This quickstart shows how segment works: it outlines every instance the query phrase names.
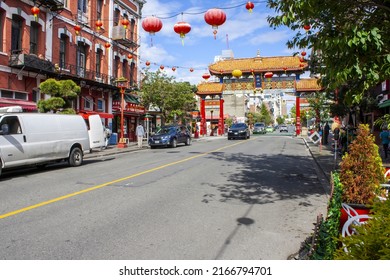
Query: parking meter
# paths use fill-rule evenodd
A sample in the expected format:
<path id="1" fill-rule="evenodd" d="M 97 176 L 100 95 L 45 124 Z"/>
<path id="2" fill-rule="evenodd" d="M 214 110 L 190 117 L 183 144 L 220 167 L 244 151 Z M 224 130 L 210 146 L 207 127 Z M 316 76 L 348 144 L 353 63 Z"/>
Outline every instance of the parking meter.
<path id="1" fill-rule="evenodd" d="M 340 129 L 339 128 L 335 128 L 334 131 L 334 140 L 339 140 L 340 136 Z"/>

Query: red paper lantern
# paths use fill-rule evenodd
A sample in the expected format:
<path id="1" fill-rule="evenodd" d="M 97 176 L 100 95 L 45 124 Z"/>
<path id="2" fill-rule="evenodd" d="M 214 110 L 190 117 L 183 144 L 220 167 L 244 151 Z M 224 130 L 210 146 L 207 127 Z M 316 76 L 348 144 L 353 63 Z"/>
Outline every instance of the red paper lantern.
<path id="1" fill-rule="evenodd" d="M 133 55 L 132 54 L 128 54 L 127 58 L 128 56 L 128 59 L 132 59 L 133 57 Z"/>
<path id="2" fill-rule="evenodd" d="M 195 70 L 192 68 L 190 68 L 190 72 L 193 72 Z"/>
<path id="3" fill-rule="evenodd" d="M 300 57 L 300 62 L 304 62 L 306 60 L 302 57 Z"/>
<path id="4" fill-rule="evenodd" d="M 164 68 L 163 64 L 162 66 L 161 64 L 160 69 L 163 70 Z"/>
<path id="5" fill-rule="evenodd" d="M 288 67 L 283 67 L 283 69 L 286 73 L 287 68 Z"/>
<path id="6" fill-rule="evenodd" d="M 111 47 L 111 44 L 108 42 L 105 43 L 105 48 L 107 49 Z"/>
<path id="7" fill-rule="evenodd" d="M 184 44 L 183 38 L 184 40 L 185 35 L 191 31 L 191 27 L 189 23 L 185 22 L 179 22 L 174 25 L 174 30 L 178 35 L 179 33 L 181 40 L 182 38 L 182 44 Z"/>
<path id="8" fill-rule="evenodd" d="M 95 24 L 98 30 L 100 30 L 103 25 L 103 22 L 101 20 L 97 20 Z"/>
<path id="9" fill-rule="evenodd" d="M 254 9 L 254 4 L 252 2 L 248 1 L 246 4 L 246 8 L 251 14 L 252 12 L 253 7 Z"/>
<path id="10" fill-rule="evenodd" d="M 273 72 L 266 72 L 264 75 L 265 78 L 270 79 L 272 78 L 273 74 Z"/>
<path id="11" fill-rule="evenodd" d="M 211 9 L 210 9 L 205 13 L 204 18 L 207 24 L 211 25 L 214 30 L 213 32 L 214 34 L 214 39 L 216 39 L 216 37 L 218 26 L 222 25 L 226 20 L 226 14 L 222 10 L 215 8 Z"/>
<path id="12" fill-rule="evenodd" d="M 150 66 L 150 62 L 148 61 L 146 61 L 145 64 L 146 66 Z"/>
<path id="13" fill-rule="evenodd" d="M 306 65 L 304 63 L 300 63 L 300 67 L 302 68 Z"/>
<path id="14" fill-rule="evenodd" d="M 302 51 L 301 54 L 302 56 L 306 56 L 307 53 L 304 51 Z"/>
<path id="15" fill-rule="evenodd" d="M 142 28 L 151 35 L 153 35 L 161 30 L 163 25 L 161 20 L 158 18 L 154 16 L 152 16 L 145 18 L 142 22 Z"/>
<path id="16" fill-rule="evenodd" d="M 127 29 L 127 28 L 129 24 L 129 20 L 125 18 L 121 21 L 123 22 L 121 22 L 125 29 Z"/>
<path id="17" fill-rule="evenodd" d="M 202 76 L 203 79 L 208 80 L 210 78 L 210 74 L 208 73 L 204 73 Z"/>
<path id="18" fill-rule="evenodd" d="M 33 15 L 36 20 L 40 11 L 40 9 L 39 8 L 34 6 L 34 7 L 31 8 L 31 12 Z"/>
<path id="19" fill-rule="evenodd" d="M 172 67 L 172 71 L 175 71 L 176 69 L 176 67 Z"/>
<path id="20" fill-rule="evenodd" d="M 303 27 L 306 32 L 308 32 L 311 28 L 311 26 L 307 24 L 308 25 L 304 25 Z"/>
<path id="21" fill-rule="evenodd" d="M 75 24 L 74 28 L 76 35 L 78 35 L 82 28 L 80 27 L 82 26 L 76 25 Z"/>

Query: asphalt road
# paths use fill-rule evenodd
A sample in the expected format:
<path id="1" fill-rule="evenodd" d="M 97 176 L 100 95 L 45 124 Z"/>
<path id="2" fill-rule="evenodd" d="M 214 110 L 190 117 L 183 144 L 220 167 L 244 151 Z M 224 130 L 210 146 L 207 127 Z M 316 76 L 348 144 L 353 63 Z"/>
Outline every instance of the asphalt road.
<path id="1" fill-rule="evenodd" d="M 311 234 L 317 214 L 326 212 L 327 195 L 319 182 L 315 163 L 301 139 L 276 133 L 266 136 L 253 136 L 248 140 L 230 140 L 219 138 L 196 142 L 189 146 L 180 146 L 176 148 L 146 150 L 106 157 L 87 159 L 82 167 L 72 168 L 61 165 L 51 166 L 42 171 L 34 169 L 4 174 L 0 180 L 0 259 L 103 259 L 176 260 L 251 259 L 284 260 L 298 251 L 304 239 Z"/>

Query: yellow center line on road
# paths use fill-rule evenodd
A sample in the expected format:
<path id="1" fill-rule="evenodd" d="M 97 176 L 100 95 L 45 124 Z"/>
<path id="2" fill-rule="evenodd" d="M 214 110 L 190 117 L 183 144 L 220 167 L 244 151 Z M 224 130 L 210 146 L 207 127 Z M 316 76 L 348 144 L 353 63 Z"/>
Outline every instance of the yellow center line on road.
<path id="1" fill-rule="evenodd" d="M 79 191 L 75 192 L 62 196 L 49 200 L 16 210 L 0 215 L 0 219 L 2 219 L 22 213 L 31 210 L 50 204 L 57 202 L 92 191 L 120 182 L 140 176 L 149 173 L 171 166 L 191 160 L 208 154 L 232 147 L 236 145 L 244 143 L 246 141 L 241 141 L 239 142 L 210 151 L 193 156 L 177 161 L 173 162 L 153 168 L 131 175 L 98 185 Z"/>

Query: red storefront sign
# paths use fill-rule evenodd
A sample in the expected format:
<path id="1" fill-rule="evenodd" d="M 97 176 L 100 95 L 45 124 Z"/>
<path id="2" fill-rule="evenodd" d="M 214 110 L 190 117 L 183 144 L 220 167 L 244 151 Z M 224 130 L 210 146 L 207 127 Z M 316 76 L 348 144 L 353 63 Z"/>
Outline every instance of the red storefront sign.
<path id="1" fill-rule="evenodd" d="M 126 102 L 125 104 L 124 113 L 128 112 L 129 113 L 133 113 L 144 114 L 145 112 L 145 108 L 142 106 L 137 104 Z M 113 101 L 112 105 L 112 109 L 115 111 L 120 111 L 121 109 L 121 101 Z"/>

